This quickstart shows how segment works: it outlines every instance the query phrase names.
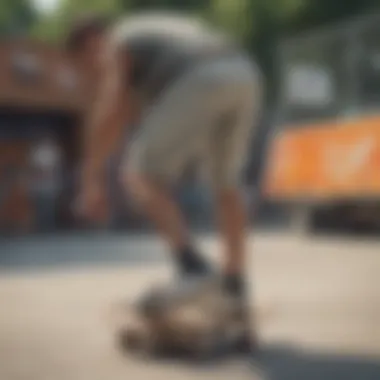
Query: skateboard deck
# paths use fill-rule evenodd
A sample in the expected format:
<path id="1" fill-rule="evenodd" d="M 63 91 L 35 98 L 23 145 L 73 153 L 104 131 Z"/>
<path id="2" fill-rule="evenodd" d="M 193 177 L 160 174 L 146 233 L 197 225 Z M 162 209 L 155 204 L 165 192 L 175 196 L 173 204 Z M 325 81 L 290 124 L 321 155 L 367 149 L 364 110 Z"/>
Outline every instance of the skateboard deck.
<path id="1" fill-rule="evenodd" d="M 170 337 L 175 339 L 168 339 L 171 344 L 164 346 L 155 346 L 157 336 L 151 335 L 144 321 L 137 314 L 132 302 L 128 305 L 122 304 L 114 305 L 113 310 L 112 332 L 114 341 L 114 346 L 119 354 L 127 361 L 129 367 L 143 365 L 145 371 L 149 370 L 158 377 L 173 378 L 205 380 L 210 379 L 229 380 L 236 377 L 242 380 L 267 380 L 259 364 L 253 361 L 254 357 L 250 355 L 225 355 L 219 360 L 211 355 L 213 351 L 214 336 L 207 335 L 207 331 L 203 333 L 200 327 L 194 324 L 195 318 L 202 319 L 200 314 L 196 317 L 188 315 L 188 328 L 181 327 L 176 330 L 175 324 L 168 329 L 165 325 L 155 326 L 164 334 L 171 333 Z M 180 344 L 186 341 L 186 346 Z M 206 330 L 210 327 L 203 325 Z M 174 343 L 179 343 L 180 347 Z"/>
<path id="2" fill-rule="evenodd" d="M 176 357 L 181 356 L 198 360 L 208 359 L 225 351 L 237 349 L 237 337 L 246 334 L 250 331 L 255 331 L 250 327 L 254 324 L 253 309 L 243 318 L 229 315 L 223 308 L 225 304 L 221 298 L 223 294 L 213 291 L 212 285 L 208 287 L 204 285 L 197 289 L 191 286 L 181 290 L 180 296 L 177 288 L 172 292 L 158 288 L 151 292 L 148 297 L 137 303 L 124 304 L 114 307 L 112 324 L 116 342 L 118 348 L 125 352 L 144 357 Z M 252 337 L 252 342 L 257 340 Z"/>
<path id="3" fill-rule="evenodd" d="M 212 340 L 209 335 L 214 331 L 211 316 L 204 312 L 200 304 L 201 300 L 200 293 L 198 297 L 193 297 L 189 292 L 189 297 L 184 296 L 179 300 L 176 293 L 172 293 L 158 289 L 137 303 L 131 303 L 114 309 L 114 325 L 117 343 L 121 349 L 140 354 L 153 356 L 168 354 L 175 351 L 192 355 L 205 349 L 205 345 Z"/>

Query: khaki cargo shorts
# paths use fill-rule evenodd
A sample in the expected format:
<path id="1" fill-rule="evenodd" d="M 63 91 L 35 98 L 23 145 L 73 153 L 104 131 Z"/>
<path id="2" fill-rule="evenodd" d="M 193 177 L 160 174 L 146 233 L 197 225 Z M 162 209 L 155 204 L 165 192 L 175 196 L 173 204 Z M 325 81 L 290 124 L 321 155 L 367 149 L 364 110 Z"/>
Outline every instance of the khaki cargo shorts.
<path id="1" fill-rule="evenodd" d="M 202 63 L 190 70 L 164 91 L 158 100 L 143 118 L 142 122 L 126 156 L 125 166 L 123 168 L 167 184 L 173 184 L 178 180 L 187 164 L 193 160 L 198 160 L 207 175 L 211 185 L 217 187 L 229 187 L 238 185 L 241 172 L 245 165 L 252 134 L 254 130 L 262 99 L 261 78 L 259 72 L 249 59 L 243 56 L 230 56 Z"/>

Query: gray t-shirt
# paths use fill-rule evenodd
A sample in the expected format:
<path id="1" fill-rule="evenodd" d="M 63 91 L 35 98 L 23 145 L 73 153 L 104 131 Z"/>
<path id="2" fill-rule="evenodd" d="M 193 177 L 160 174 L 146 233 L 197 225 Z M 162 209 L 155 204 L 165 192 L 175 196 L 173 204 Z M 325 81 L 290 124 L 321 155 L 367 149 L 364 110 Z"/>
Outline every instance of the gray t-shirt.
<path id="1" fill-rule="evenodd" d="M 187 68 L 210 51 L 221 51 L 229 49 L 233 45 L 227 37 L 204 24 L 196 19 L 171 13 L 149 13 L 129 17 L 116 24 L 111 33 L 111 43 L 118 47 L 124 48 L 132 60 L 132 73 L 129 79 L 132 86 L 145 97 L 154 98 L 165 87 L 182 73 Z"/>

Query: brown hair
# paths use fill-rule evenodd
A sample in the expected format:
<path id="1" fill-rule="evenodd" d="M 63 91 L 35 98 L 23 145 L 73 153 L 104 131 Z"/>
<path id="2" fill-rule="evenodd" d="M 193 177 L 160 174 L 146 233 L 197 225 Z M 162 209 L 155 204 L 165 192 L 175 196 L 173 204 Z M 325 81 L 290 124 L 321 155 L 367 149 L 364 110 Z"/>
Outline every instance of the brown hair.
<path id="1" fill-rule="evenodd" d="M 73 52 L 77 51 L 81 49 L 86 38 L 89 36 L 96 34 L 102 34 L 108 27 L 110 23 L 109 18 L 103 15 L 88 13 L 79 16 L 73 21 L 67 35 L 65 43 L 66 49 Z"/>

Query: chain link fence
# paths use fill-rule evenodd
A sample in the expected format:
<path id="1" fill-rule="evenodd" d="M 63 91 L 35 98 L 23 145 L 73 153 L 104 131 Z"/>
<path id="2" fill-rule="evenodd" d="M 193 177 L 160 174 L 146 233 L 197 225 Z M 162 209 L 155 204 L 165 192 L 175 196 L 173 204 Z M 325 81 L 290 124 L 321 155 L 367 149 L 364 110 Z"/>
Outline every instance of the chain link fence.
<path id="1" fill-rule="evenodd" d="M 277 63 L 281 85 L 280 90 L 278 115 L 280 124 L 304 125 L 310 122 L 321 121 L 325 119 L 338 118 L 365 113 L 372 113 L 380 111 L 380 14 L 369 16 L 339 25 L 335 27 L 319 30 L 312 33 L 285 41 L 280 45 Z"/>

